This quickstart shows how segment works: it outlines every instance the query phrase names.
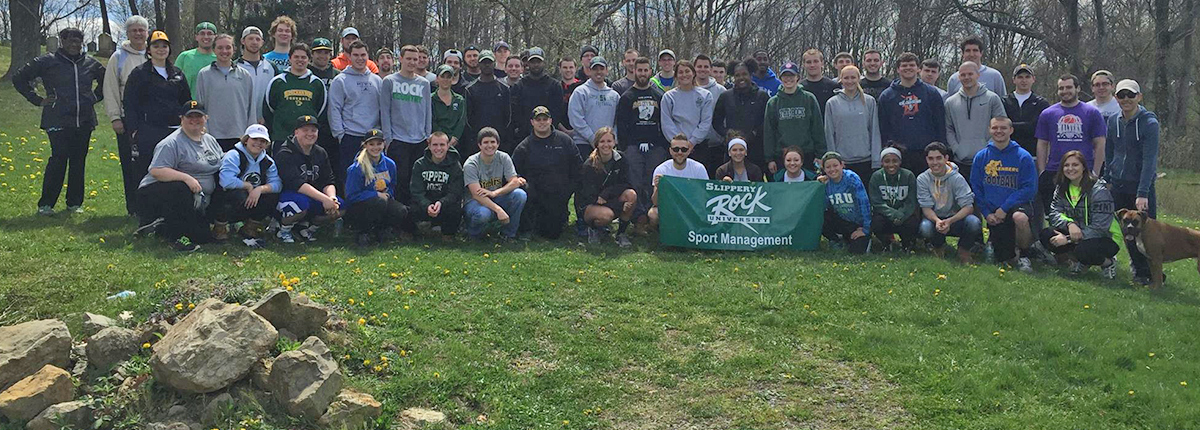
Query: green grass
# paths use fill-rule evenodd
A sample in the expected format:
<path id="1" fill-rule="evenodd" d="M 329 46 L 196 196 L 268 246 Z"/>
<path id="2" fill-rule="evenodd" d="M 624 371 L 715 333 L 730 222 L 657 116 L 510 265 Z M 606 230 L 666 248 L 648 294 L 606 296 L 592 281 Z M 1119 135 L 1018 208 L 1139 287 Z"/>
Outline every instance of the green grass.
<path id="1" fill-rule="evenodd" d="M 292 287 L 334 307 L 348 323 L 348 337 L 333 347 L 353 385 L 376 394 L 392 417 L 406 407 L 421 406 L 445 411 L 454 428 L 539 429 L 675 429 L 679 428 L 796 429 L 914 428 L 919 429 L 1181 429 L 1198 427 L 1200 284 L 1192 260 L 1168 265 L 1169 285 L 1159 293 L 1130 287 L 1124 262 L 1118 282 L 1103 282 L 1095 271 L 1075 280 L 1044 269 L 1030 276 L 985 265 L 966 267 L 928 257 L 852 257 L 840 252 L 701 252 L 664 249 L 642 239 L 632 252 L 609 246 L 584 248 L 567 241 L 505 245 L 412 243 L 361 250 L 329 237 L 313 245 L 281 246 L 252 252 L 237 246 L 207 246 L 194 255 L 177 255 L 155 239 L 132 240 L 133 221 L 125 216 L 112 131 L 98 128 L 89 161 L 87 212 L 79 216 L 33 217 L 48 145 L 36 122 L 39 114 L 4 82 L 0 104 L 0 323 L 64 316 L 77 329 L 77 312 L 132 313 L 138 318 L 175 313 L 174 304 L 192 302 L 216 289 L 226 296 L 248 282 L 254 295 L 280 284 L 279 275 L 300 280 Z M 106 301 L 105 296 L 126 289 L 139 293 L 133 300 Z M 387 356 L 388 368 L 373 370 Z"/>

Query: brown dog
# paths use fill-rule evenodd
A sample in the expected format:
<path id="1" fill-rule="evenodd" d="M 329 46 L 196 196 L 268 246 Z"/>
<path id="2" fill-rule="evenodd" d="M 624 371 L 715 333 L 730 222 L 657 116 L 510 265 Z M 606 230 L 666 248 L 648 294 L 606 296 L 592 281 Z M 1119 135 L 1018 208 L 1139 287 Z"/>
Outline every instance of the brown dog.
<path id="1" fill-rule="evenodd" d="M 1142 211 L 1123 209 L 1116 212 L 1125 241 L 1134 241 L 1138 249 L 1147 257 L 1151 272 L 1151 288 L 1160 288 L 1163 282 L 1163 263 L 1189 258 L 1200 258 L 1200 231 L 1171 225 L 1155 220 Z M 1200 272 L 1200 261 L 1198 261 L 1198 272 Z"/>

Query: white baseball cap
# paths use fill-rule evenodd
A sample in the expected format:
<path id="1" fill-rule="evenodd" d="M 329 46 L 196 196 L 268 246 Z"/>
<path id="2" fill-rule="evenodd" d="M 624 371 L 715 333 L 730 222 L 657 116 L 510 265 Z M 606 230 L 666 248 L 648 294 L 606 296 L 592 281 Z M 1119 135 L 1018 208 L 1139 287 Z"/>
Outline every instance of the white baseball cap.
<path id="1" fill-rule="evenodd" d="M 252 124 L 245 130 L 244 136 L 248 138 L 256 138 L 265 140 L 270 141 L 269 133 L 267 129 L 264 125 L 258 124 Z"/>

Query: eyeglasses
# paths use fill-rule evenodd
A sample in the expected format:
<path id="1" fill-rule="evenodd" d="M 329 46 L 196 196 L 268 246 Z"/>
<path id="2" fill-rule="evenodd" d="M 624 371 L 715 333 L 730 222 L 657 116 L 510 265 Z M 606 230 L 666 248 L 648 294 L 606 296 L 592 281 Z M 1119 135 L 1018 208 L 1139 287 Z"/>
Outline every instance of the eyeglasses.
<path id="1" fill-rule="evenodd" d="M 673 152 L 680 153 L 682 153 L 687 152 L 689 148 L 687 147 L 678 146 L 674 146 L 669 149 Z"/>
<path id="2" fill-rule="evenodd" d="M 1121 99 L 1132 99 L 1136 97 L 1137 95 L 1138 94 L 1130 91 L 1122 91 L 1116 94 L 1116 98 Z"/>

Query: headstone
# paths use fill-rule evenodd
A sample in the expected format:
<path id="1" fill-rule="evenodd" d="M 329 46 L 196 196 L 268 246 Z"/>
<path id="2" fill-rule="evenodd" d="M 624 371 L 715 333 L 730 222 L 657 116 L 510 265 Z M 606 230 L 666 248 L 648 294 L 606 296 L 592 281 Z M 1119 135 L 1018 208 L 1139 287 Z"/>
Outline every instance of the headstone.
<path id="1" fill-rule="evenodd" d="M 46 49 L 48 53 L 53 53 L 57 51 L 59 47 L 59 40 L 57 36 L 49 36 L 46 40 Z"/>
<path id="2" fill-rule="evenodd" d="M 106 33 L 102 33 L 98 38 L 98 44 L 99 54 L 102 56 L 107 57 L 112 55 L 116 48 L 116 46 L 112 37 L 112 36 Z"/>
<path id="3" fill-rule="evenodd" d="M 87 48 L 87 52 L 90 53 L 96 53 L 98 47 L 97 42 L 93 41 L 94 42 L 88 42 L 86 46 Z"/>

